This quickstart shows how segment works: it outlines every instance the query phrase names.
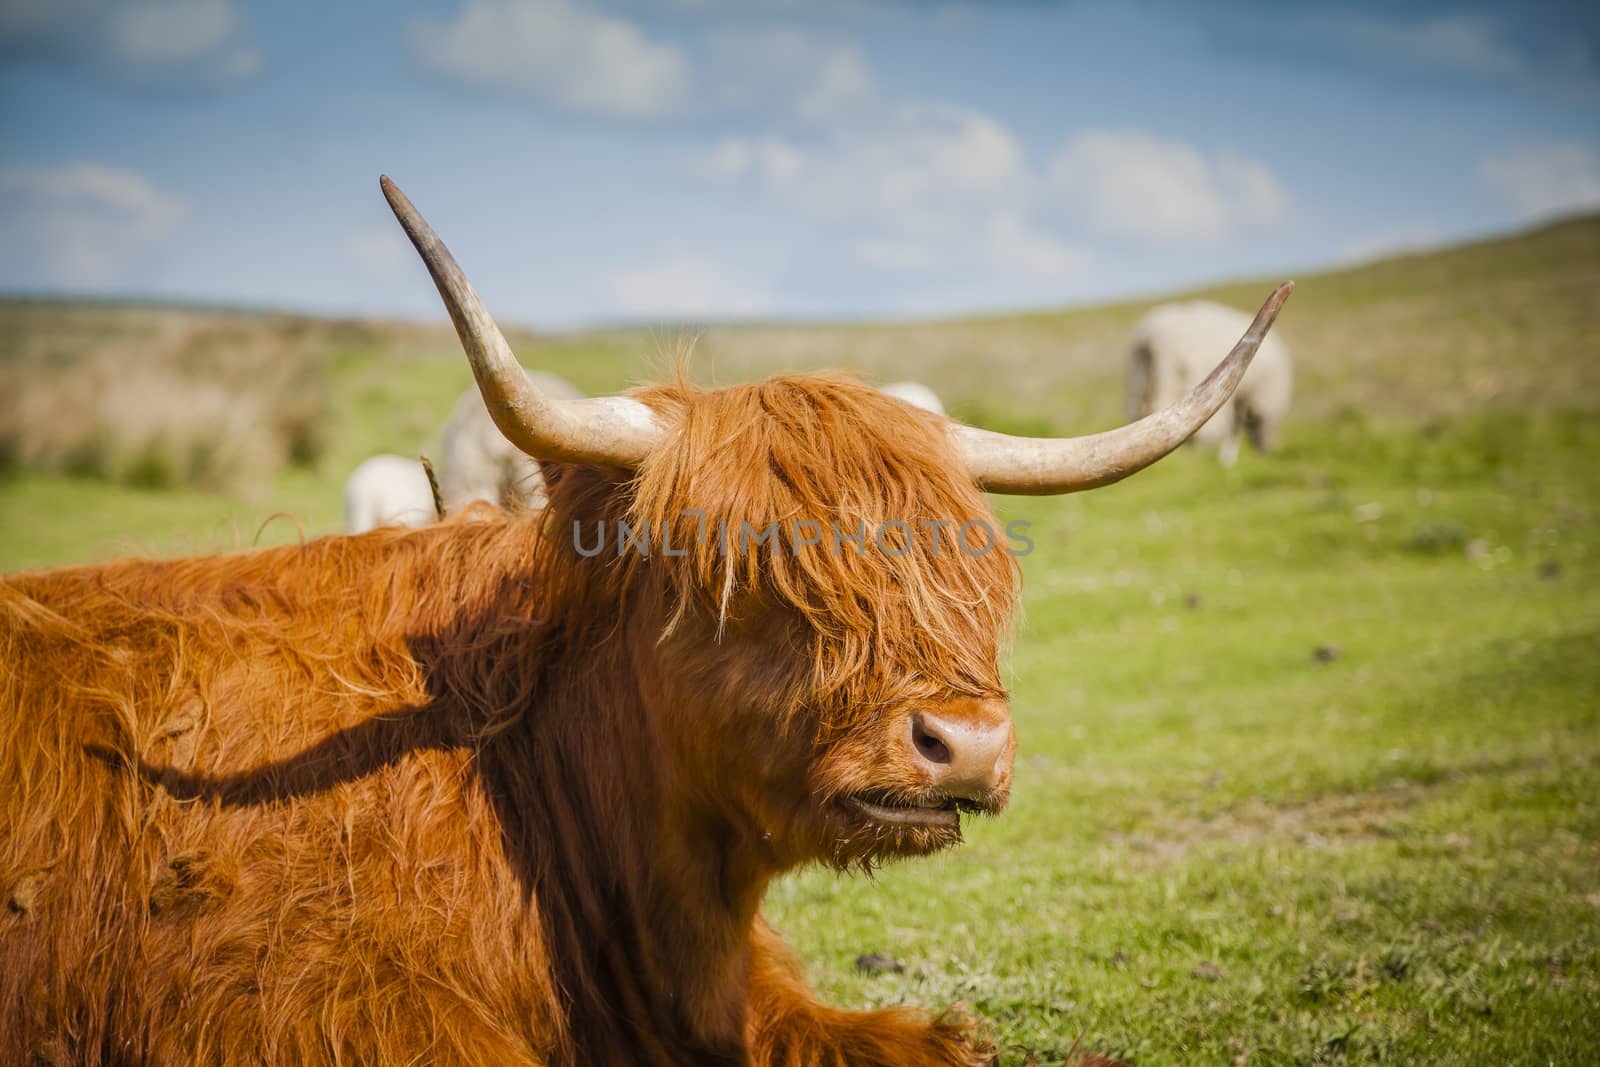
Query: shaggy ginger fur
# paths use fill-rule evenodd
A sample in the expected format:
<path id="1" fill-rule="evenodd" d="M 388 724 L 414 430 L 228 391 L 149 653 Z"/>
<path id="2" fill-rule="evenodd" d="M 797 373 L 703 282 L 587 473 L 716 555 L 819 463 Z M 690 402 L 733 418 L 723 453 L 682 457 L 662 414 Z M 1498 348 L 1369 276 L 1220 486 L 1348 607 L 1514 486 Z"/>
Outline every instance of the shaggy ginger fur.
<path id="1" fill-rule="evenodd" d="M 997 657 L 1016 594 L 1013 564 L 999 551 L 978 559 L 916 541 L 905 555 L 763 551 L 721 556 L 704 543 L 684 557 L 575 553 L 572 522 L 675 523 L 680 546 L 695 523 L 682 509 L 748 520 L 990 518 L 934 419 L 842 377 L 802 376 L 712 392 L 674 385 L 642 393 L 673 430 L 636 474 L 550 464 L 545 513 L 478 511 L 423 531 L 389 529 L 236 555 L 172 561 L 129 560 L 0 580 L 0 1063 L 77 1064 L 913 1065 L 987 1063 L 992 1053 L 964 1019 L 903 1009 L 851 1014 L 817 1004 L 757 909 L 769 880 L 799 863 L 863 865 L 955 844 L 960 834 L 861 825 L 838 800 L 860 789 L 908 797 L 924 786 L 896 744 L 910 707 L 1000 698 Z"/>

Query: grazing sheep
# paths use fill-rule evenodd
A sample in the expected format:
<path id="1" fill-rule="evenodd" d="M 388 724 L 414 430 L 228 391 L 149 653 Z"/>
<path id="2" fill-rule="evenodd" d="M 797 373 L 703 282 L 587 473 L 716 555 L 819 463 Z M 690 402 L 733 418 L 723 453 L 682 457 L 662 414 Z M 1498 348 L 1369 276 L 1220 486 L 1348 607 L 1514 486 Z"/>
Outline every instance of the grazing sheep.
<path id="1" fill-rule="evenodd" d="M 882 386 L 880 391 L 885 394 L 894 397 L 912 405 L 940 415 L 946 414 L 945 408 L 937 394 L 927 386 L 915 381 L 899 381 Z"/>
<path id="2" fill-rule="evenodd" d="M 1210 372 L 1219 339 L 1236 337 L 1250 324 L 1250 315 L 1206 300 L 1160 305 L 1146 314 L 1135 327 L 1128 351 L 1126 409 L 1129 421 L 1146 416 L 1182 396 Z M 1221 462 L 1230 467 L 1237 458 L 1240 431 L 1247 433 L 1258 451 L 1272 450 L 1291 401 L 1293 370 L 1289 348 L 1274 334 L 1265 340 L 1236 393 L 1191 439 L 1218 448 Z"/>
<path id="3" fill-rule="evenodd" d="M 430 482 L 420 460 L 392 454 L 380 454 L 367 459 L 354 470 L 345 483 L 344 493 L 346 528 L 349 533 L 362 533 L 381 526 L 421 527 L 433 522 L 437 518 Z"/>
<path id="4" fill-rule="evenodd" d="M 546 500 L 539 463 L 509 442 L 495 425 L 476 386 L 469 388 L 461 395 L 441 434 L 440 490 L 447 510 L 451 515 L 479 499 L 501 506 L 542 507 Z M 543 394 L 566 400 L 582 398 L 583 394 L 564 379 L 547 373 L 529 372 Z"/>

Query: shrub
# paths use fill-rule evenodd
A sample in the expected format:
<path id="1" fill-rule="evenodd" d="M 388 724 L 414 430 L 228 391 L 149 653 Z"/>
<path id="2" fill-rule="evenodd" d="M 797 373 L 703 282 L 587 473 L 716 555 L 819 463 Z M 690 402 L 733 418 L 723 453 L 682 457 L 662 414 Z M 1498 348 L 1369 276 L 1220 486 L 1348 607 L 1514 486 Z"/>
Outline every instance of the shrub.
<path id="1" fill-rule="evenodd" d="M 0 357 L 0 469 L 36 469 L 111 480 L 148 488 L 188 486 L 214 490 L 239 490 L 261 485 L 287 463 L 313 465 L 323 448 L 326 395 L 323 371 L 329 346 L 327 333 L 294 320 L 125 308 L 103 308 L 30 315 L 14 307 L 5 309 Z"/>

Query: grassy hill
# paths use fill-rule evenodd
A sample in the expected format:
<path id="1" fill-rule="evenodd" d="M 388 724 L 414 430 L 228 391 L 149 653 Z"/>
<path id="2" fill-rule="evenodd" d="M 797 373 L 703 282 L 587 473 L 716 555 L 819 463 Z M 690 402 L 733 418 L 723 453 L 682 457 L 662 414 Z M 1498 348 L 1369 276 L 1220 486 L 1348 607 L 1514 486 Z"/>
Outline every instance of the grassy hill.
<path id="1" fill-rule="evenodd" d="M 1009 1063 L 1058 1063 L 1078 1038 L 1140 1064 L 1419 1063 L 1562 1064 L 1600 1062 L 1600 423 L 1600 219 L 1585 217 L 1514 237 L 1301 277 L 1281 327 L 1299 359 L 1297 414 L 1280 452 L 1227 470 L 1191 451 L 1109 490 L 1061 498 L 997 500 L 1004 517 L 1029 520 L 1039 549 L 1022 562 L 1028 597 L 1010 673 L 1020 748 L 1012 810 L 972 828 L 965 849 L 859 880 L 806 871 L 775 886 L 768 907 L 829 997 L 843 1005 L 964 1002 L 993 1021 Z M 224 388 L 269 460 L 183 467 L 131 431 L 72 463 L 13 432 L 0 488 L 0 569 L 97 558 L 130 548 L 173 553 L 334 531 L 343 473 L 371 451 L 425 451 L 469 374 L 446 330 L 166 309 L 7 302 L 0 311 L 0 405 L 89 411 L 84 382 L 112 388 L 155 364 L 155 386 L 195 388 L 197 410 Z M 695 375 L 723 382 L 825 364 L 929 382 L 968 418 L 1011 430 L 1079 432 L 1119 421 L 1121 337 L 1150 301 L 1059 312 L 898 325 L 718 328 L 699 339 Z M 524 360 L 596 391 L 662 372 L 671 336 L 618 332 L 515 339 Z M 1199 293 L 1253 309 L 1276 278 Z M 870 952 L 904 961 L 903 974 L 861 975 L 852 961 Z M 178 420 L 188 413 L 154 389 L 135 409 Z M 185 473 L 209 468 L 224 489 L 197 487 Z M 204 424 L 183 440 L 213 440 Z"/>
<path id="2" fill-rule="evenodd" d="M 435 451 L 437 430 L 471 377 L 448 329 L 229 311 L 102 303 L 0 300 L 0 473 L 0 502 L 31 519 L 0 535 L 0 569 L 64 563 L 131 549 L 168 553 L 257 542 L 260 522 L 272 515 L 294 516 L 259 533 L 264 542 L 338 530 L 342 477 L 368 454 Z M 1278 328 L 1294 347 L 1298 373 L 1297 421 L 1323 421 L 1336 416 L 1410 422 L 1476 411 L 1594 411 L 1600 398 L 1600 217 L 1584 217 L 1506 238 L 1302 277 Z M 693 376 L 709 382 L 745 380 L 784 370 L 843 366 L 878 380 L 911 377 L 931 384 L 967 420 L 1016 432 L 1075 433 L 1112 426 L 1121 419 L 1121 347 L 1130 325 L 1155 299 L 1058 312 L 890 325 L 714 327 L 698 335 L 690 365 Z M 563 375 L 591 393 L 670 373 L 680 331 L 623 331 L 513 338 L 525 363 Z M 1254 309 L 1277 278 L 1188 293 Z"/>
<path id="3" fill-rule="evenodd" d="M 1470 410 L 1544 410 L 1600 407 L 1600 271 L 1600 215 L 1561 222 L 1526 234 L 1333 271 L 1297 275 L 1299 284 L 1277 327 L 1294 348 L 1299 386 L 1296 408 L 1301 417 L 1319 418 L 1351 408 L 1382 417 L 1414 418 Z M 1134 322 L 1157 298 L 1080 309 L 958 321 L 848 328 L 712 331 L 699 350 L 731 378 L 756 370 L 834 365 L 855 368 L 881 378 L 914 377 L 936 385 L 971 415 L 1076 433 L 1117 423 L 1121 417 L 1121 355 L 1123 342 Z M 1254 311 L 1279 277 L 1223 285 L 1176 296 L 1212 299 Z"/>

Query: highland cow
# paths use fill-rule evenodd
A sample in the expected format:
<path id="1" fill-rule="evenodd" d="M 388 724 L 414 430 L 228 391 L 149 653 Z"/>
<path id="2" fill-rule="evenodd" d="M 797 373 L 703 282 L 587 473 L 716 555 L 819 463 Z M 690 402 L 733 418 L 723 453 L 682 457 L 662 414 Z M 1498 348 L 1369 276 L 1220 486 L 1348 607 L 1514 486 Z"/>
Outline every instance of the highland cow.
<path id="1" fill-rule="evenodd" d="M 988 1063 L 993 1053 L 971 1020 L 902 1008 L 847 1013 L 816 1002 L 760 908 L 771 879 L 803 863 L 859 868 L 956 845 L 963 815 L 998 813 L 1008 800 L 1014 743 L 999 662 L 1018 587 L 1013 557 L 941 548 L 916 522 L 991 521 L 982 492 L 1062 493 L 1110 483 L 1170 452 L 1228 397 L 1288 291 L 1281 287 L 1221 367 L 1177 406 L 1132 426 L 1081 439 L 1023 440 L 958 425 L 841 376 L 799 375 L 709 391 L 679 382 L 604 398 L 550 398 L 528 380 L 452 258 L 388 180 L 384 190 L 438 283 L 497 426 L 542 465 L 551 501 L 542 512 L 477 508 L 422 530 L 388 529 L 235 555 L 170 561 L 126 560 L 0 580 L 0 1062 L 79 1064 L 911 1065 Z M 812 516 L 913 530 L 884 551 L 764 541 L 741 552 L 700 533 L 717 525 L 785 523 Z M 580 555 L 566 531 L 599 520 L 670 532 L 677 552 Z"/>

